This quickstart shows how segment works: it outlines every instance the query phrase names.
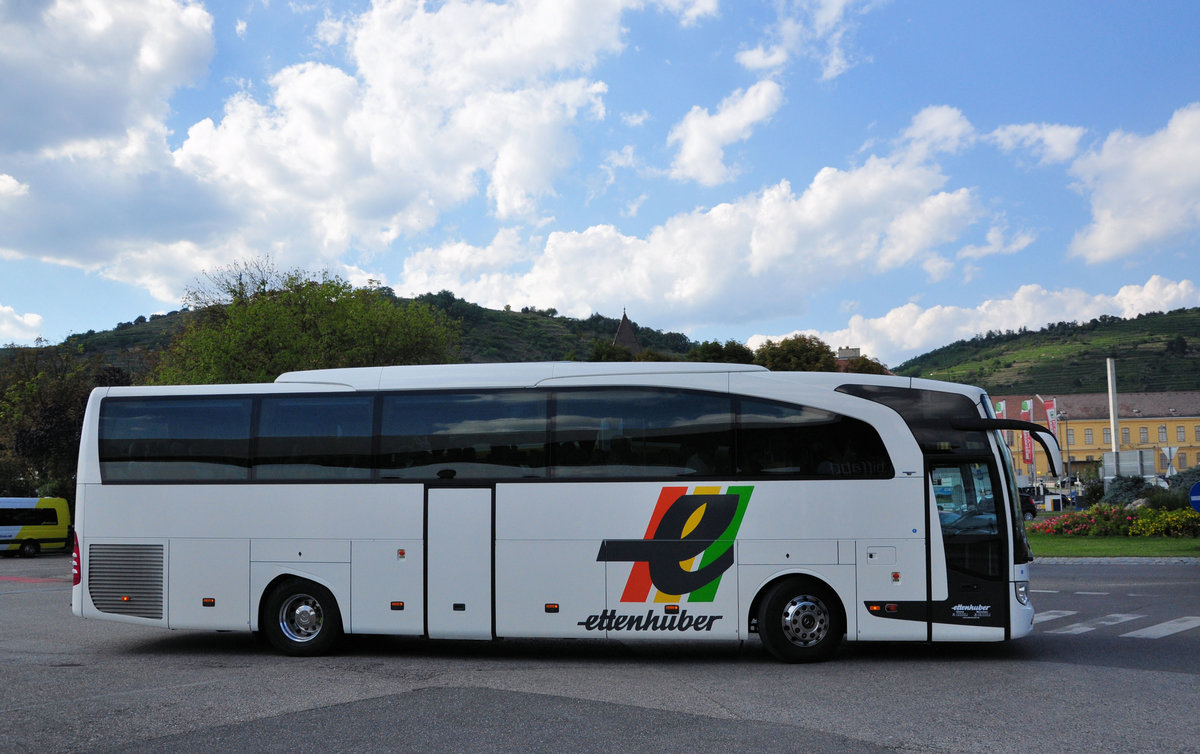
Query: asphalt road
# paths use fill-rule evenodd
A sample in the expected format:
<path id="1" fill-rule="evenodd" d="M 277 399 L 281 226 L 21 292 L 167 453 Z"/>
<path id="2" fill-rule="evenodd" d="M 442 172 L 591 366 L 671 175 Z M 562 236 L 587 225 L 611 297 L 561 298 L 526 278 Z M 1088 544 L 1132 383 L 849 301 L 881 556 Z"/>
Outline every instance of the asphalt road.
<path id="1" fill-rule="evenodd" d="M 1034 600 L 1042 617 L 1033 636 L 1008 644 L 898 645 L 846 644 L 829 664 L 789 667 L 773 662 L 753 640 L 742 646 L 633 644 L 571 641 L 437 642 L 379 637 L 350 637 L 335 656 L 306 659 L 281 657 L 246 634 L 170 631 L 72 618 L 69 612 L 69 557 L 46 555 L 34 560 L 0 559 L 0 730 L 9 751 L 493 751 L 704 751 L 731 750 L 1031 752 L 1200 751 L 1200 626 L 1188 627 L 1187 619 L 1200 619 L 1200 565 L 1035 564 Z"/>

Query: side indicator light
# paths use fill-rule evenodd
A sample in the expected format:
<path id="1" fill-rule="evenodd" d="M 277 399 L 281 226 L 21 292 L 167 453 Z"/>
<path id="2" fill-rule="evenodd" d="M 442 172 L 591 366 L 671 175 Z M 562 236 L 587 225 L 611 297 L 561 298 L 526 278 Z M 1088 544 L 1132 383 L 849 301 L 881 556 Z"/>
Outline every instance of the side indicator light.
<path id="1" fill-rule="evenodd" d="M 127 595 L 123 595 L 119 598 L 121 602 L 132 602 L 132 598 Z"/>
<path id="2" fill-rule="evenodd" d="M 667 605 L 664 608 L 665 613 L 670 614 L 677 614 L 679 611 L 679 605 L 675 604 Z"/>
<path id="3" fill-rule="evenodd" d="M 403 611 L 405 603 L 402 601 L 392 601 L 390 604 L 390 609 L 393 611 Z"/>
<path id="4" fill-rule="evenodd" d="M 877 604 L 869 604 L 868 607 L 869 612 L 876 613 L 882 611 L 883 607 Z"/>
<path id="5" fill-rule="evenodd" d="M 559 603 L 545 603 L 545 612 L 548 613 L 554 614 L 559 612 Z"/>
<path id="6" fill-rule="evenodd" d="M 202 607 L 215 607 L 215 598 L 207 597 L 202 599 Z"/>

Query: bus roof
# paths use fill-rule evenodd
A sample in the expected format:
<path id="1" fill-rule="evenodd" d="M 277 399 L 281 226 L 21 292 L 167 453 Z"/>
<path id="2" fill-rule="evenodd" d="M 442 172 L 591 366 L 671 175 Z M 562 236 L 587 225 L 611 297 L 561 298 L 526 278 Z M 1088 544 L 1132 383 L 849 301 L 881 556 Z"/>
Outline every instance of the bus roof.
<path id="1" fill-rule="evenodd" d="M 338 385 L 360 390 L 389 389 L 491 387 L 533 387 L 546 380 L 557 378 L 630 375 L 649 375 L 748 372 L 768 372 L 764 367 L 754 365 L 692 362 L 529 362 L 524 363 L 450 364 L 349 368 L 297 371 L 281 374 L 274 382 L 288 383 Z"/>

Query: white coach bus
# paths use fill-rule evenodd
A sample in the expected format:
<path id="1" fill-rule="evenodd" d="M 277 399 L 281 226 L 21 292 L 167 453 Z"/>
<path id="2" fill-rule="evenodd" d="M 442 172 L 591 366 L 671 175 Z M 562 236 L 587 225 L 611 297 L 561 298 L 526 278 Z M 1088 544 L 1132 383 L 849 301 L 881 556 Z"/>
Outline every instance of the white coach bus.
<path id="1" fill-rule="evenodd" d="M 843 641 L 1002 641 L 1030 633 L 1034 614 L 1028 595 L 1029 560 L 1013 466 L 999 429 L 1030 430 L 1057 460 L 1055 439 L 1041 426 L 996 418 L 979 388 L 914 379 L 826 373 L 774 373 L 753 366 L 685 363 L 533 363 L 341 369 L 287 373 L 272 384 L 97 388 L 86 407 L 78 474 L 73 612 L 77 616 L 180 629 L 261 631 L 280 651 L 303 656 L 327 651 L 344 632 L 461 639 L 532 637 L 740 641 L 756 633 L 769 651 L 783 661 L 825 660 Z"/>

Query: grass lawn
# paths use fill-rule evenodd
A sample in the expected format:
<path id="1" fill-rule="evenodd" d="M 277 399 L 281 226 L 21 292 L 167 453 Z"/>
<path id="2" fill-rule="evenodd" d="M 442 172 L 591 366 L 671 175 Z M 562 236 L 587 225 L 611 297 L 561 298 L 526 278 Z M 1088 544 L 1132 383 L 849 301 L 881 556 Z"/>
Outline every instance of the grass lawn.
<path id="1" fill-rule="evenodd" d="M 1035 557 L 1176 557 L 1181 556 L 1200 557 L 1200 538 L 1134 537 L 1103 537 L 1044 534 L 1027 531 L 1027 535 Z"/>

